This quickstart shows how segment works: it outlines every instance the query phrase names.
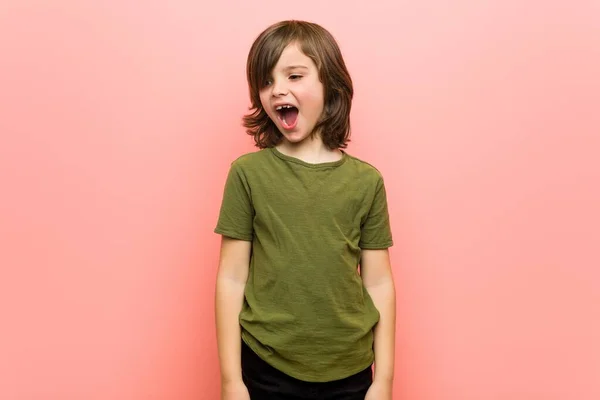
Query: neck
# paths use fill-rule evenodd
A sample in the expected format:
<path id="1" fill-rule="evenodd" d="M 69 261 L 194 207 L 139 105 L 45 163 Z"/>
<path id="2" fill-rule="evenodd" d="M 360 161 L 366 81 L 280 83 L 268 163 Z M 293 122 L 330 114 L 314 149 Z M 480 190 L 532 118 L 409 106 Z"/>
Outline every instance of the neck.
<path id="1" fill-rule="evenodd" d="M 291 143 L 284 140 L 279 144 L 276 147 L 280 152 L 286 155 L 297 158 L 303 161 L 314 164 L 337 161 L 341 159 L 343 153 L 338 149 L 330 149 L 324 144 L 319 136 L 315 136 L 314 138 L 308 138 L 299 143 Z"/>

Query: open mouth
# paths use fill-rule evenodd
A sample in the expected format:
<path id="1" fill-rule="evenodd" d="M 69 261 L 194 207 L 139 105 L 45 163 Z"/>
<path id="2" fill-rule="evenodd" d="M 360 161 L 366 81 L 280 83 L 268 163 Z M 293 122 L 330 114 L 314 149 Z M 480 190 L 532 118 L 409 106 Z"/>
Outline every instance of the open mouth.
<path id="1" fill-rule="evenodd" d="M 290 105 L 281 105 L 276 107 L 276 112 L 280 121 L 285 129 L 291 129 L 295 127 L 297 122 L 298 113 L 298 109 L 294 106 Z"/>

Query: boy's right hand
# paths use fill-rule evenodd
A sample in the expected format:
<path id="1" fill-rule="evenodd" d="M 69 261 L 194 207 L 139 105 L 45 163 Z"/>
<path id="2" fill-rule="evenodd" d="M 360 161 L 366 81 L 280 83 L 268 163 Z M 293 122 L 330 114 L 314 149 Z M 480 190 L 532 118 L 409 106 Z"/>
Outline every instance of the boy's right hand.
<path id="1" fill-rule="evenodd" d="M 222 385 L 221 396 L 221 400 L 250 400 L 250 396 L 248 390 L 243 381 L 236 381 L 238 382 L 233 382 Z"/>

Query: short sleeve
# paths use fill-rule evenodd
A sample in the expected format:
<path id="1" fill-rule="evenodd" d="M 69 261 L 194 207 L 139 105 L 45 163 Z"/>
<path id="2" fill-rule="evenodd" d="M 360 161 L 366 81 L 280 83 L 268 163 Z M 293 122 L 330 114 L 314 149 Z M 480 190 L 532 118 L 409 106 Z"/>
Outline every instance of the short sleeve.
<path id="1" fill-rule="evenodd" d="M 391 247 L 393 244 L 388 209 L 385 185 L 381 176 L 377 183 L 375 193 L 366 218 L 361 227 L 361 238 L 359 244 L 360 249 L 383 249 Z"/>
<path id="2" fill-rule="evenodd" d="M 250 187 L 243 171 L 239 164 L 234 162 L 231 166 L 226 181 L 217 224 L 214 232 L 226 236 L 236 239 L 252 241 L 253 236 L 253 225 L 254 211 L 251 196 Z"/>

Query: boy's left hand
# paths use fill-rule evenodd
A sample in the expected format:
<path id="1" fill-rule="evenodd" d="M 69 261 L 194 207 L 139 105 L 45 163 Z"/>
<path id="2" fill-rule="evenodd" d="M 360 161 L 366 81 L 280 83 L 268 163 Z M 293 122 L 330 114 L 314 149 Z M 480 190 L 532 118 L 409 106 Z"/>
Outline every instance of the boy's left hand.
<path id="1" fill-rule="evenodd" d="M 365 400 L 392 400 L 392 384 L 375 380 L 370 387 L 365 397 Z"/>

